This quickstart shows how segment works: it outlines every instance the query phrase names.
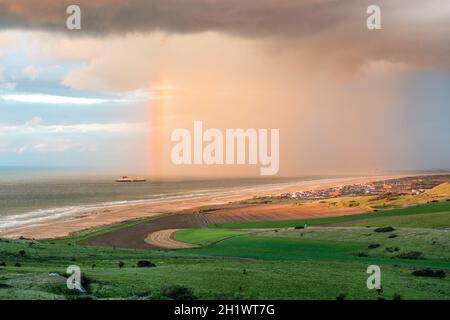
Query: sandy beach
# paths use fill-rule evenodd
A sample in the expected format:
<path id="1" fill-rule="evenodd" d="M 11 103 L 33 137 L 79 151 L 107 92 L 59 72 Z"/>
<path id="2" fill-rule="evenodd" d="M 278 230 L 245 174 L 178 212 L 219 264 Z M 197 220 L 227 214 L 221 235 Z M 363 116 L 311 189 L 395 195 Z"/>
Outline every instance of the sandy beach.
<path id="1" fill-rule="evenodd" d="M 397 175 L 395 176 L 355 177 L 349 178 L 327 179 L 270 185 L 266 185 L 230 189 L 215 192 L 210 195 L 195 196 L 189 199 L 172 200 L 168 201 L 163 199 L 156 201 L 133 204 L 102 207 L 100 206 L 86 212 L 82 212 L 67 216 L 54 218 L 50 217 L 38 223 L 35 222 L 25 223 L 19 226 L 5 229 L 0 231 L 0 237 L 17 238 L 21 237 L 39 239 L 63 237 L 75 232 L 86 229 L 98 227 L 134 219 L 154 216 L 207 205 L 215 205 L 248 199 L 255 196 L 278 195 L 285 192 L 320 189 L 335 186 L 370 182 L 401 177 Z"/>

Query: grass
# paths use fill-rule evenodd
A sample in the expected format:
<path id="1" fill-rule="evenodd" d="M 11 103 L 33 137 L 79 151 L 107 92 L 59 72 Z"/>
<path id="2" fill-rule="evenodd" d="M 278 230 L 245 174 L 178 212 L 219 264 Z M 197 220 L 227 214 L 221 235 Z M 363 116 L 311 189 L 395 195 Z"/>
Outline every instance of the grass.
<path id="1" fill-rule="evenodd" d="M 65 269 L 72 264 L 79 265 L 83 274 L 90 278 L 89 295 L 101 299 L 119 298 L 130 299 L 144 298 L 149 299 L 158 298 L 161 288 L 166 284 L 181 284 L 191 288 L 197 298 L 220 298 L 227 297 L 251 299 L 329 299 L 333 300 L 340 294 L 346 294 L 348 299 L 377 299 L 380 295 L 366 288 L 367 273 L 367 262 L 356 259 L 346 261 L 304 260 L 268 260 L 244 261 L 232 258 L 213 258 L 173 251 L 124 250 L 120 249 L 94 248 L 56 244 L 36 243 L 30 247 L 30 241 L 16 241 L 10 242 L 0 241 L 0 260 L 7 261 L 7 267 L 1 267 L 0 282 L 3 286 L 0 290 L 0 299 L 63 299 L 77 297 L 76 293 L 68 291 L 65 286 Z M 381 265 L 384 293 L 380 296 L 391 300 L 395 293 L 400 293 L 404 299 L 448 299 L 450 295 L 450 287 L 447 279 L 417 277 L 411 276 L 411 270 L 391 265 Z M 135 268 L 136 261 L 146 258 L 156 264 L 156 268 Z M 340 251 L 334 253 L 336 259 L 340 253 L 346 255 L 356 248 L 352 245 L 340 246 Z M 318 254 L 313 252 L 319 250 L 331 251 L 333 247 L 330 242 L 329 249 L 322 245 L 317 245 L 309 251 L 312 258 Z M 118 268 L 118 261 L 124 261 L 124 268 Z M 20 262 L 23 267 L 13 267 L 14 262 Z M 21 249 L 26 251 L 25 257 L 18 254 Z M 248 236 L 232 238 L 226 241 L 241 239 Z M 287 246 L 279 243 L 278 248 Z"/>
<path id="2" fill-rule="evenodd" d="M 363 226 L 367 225 L 379 227 L 388 226 L 410 228 L 450 228 L 450 212 L 446 212 L 442 213 L 434 213 L 417 215 L 397 216 L 393 217 L 377 218 L 371 219 L 363 222 L 357 221 L 350 225 L 359 226 Z"/>
<path id="3" fill-rule="evenodd" d="M 423 258 L 432 260 L 450 262 L 450 231 L 446 230 L 439 230 L 416 228 L 403 228 L 397 229 L 393 232 L 383 233 L 374 232 L 374 228 L 358 227 L 333 228 L 325 227 L 317 227 L 304 230 L 283 230 L 260 233 L 258 237 L 283 238 L 288 238 L 299 239 L 305 241 L 323 241 L 332 242 L 336 244 L 349 243 L 358 243 L 363 246 L 362 251 L 366 252 L 370 257 L 381 258 L 394 258 L 400 254 L 415 251 L 423 252 Z M 380 245 L 377 248 L 369 249 L 372 244 Z M 398 250 L 391 250 L 396 248 Z"/>
<path id="4" fill-rule="evenodd" d="M 0 262 L 6 262 L 6 267 L 0 267 L 0 299 L 59 299 L 76 298 L 80 295 L 66 288 L 66 267 L 74 264 L 80 266 L 81 270 L 91 281 L 88 291 L 89 296 L 99 299 L 161 299 L 161 287 L 167 284 L 180 284 L 191 288 L 195 296 L 201 299 L 222 298 L 253 299 L 333 299 L 344 293 L 348 299 L 392 299 L 395 294 L 399 294 L 405 299 L 450 299 L 450 282 L 448 275 L 450 268 L 450 243 L 449 230 L 425 228 L 402 228 L 407 224 L 434 226 L 441 225 L 448 220 L 449 203 L 432 203 L 425 205 L 397 210 L 358 215 L 376 215 L 377 219 L 370 220 L 372 227 L 358 226 L 333 228 L 327 227 L 261 232 L 244 232 L 227 229 L 211 228 L 179 231 L 175 236 L 177 240 L 205 244 L 202 248 L 174 250 L 143 250 L 90 247 L 76 244 L 88 237 L 131 226 L 149 219 L 137 220 L 92 230 L 87 230 L 62 239 L 40 241 L 26 240 L 0 240 Z M 379 294 L 366 288 L 367 275 L 366 270 L 371 263 L 381 266 L 384 292 Z M 446 279 L 415 277 L 411 273 L 416 268 L 447 269 Z M 381 223 L 394 222 L 398 219 L 393 232 L 380 233 L 374 232 L 375 220 Z M 337 218 L 307 220 L 307 224 L 335 223 Z M 137 268 L 137 262 L 141 260 L 147 260 L 157 265 L 153 268 Z M 412 252 L 422 252 L 421 259 L 402 259 L 398 256 L 413 257 Z M 368 222 L 354 216 L 339 217 L 356 222 Z M 298 220 L 290 226 L 297 226 Z"/>
<path id="5" fill-rule="evenodd" d="M 433 203 L 424 204 L 412 207 L 382 211 L 358 214 L 333 217 L 308 219 L 294 220 L 261 221 L 251 222 L 228 223 L 224 224 L 214 224 L 210 227 L 223 228 L 232 228 L 236 229 L 243 228 L 281 228 L 301 226 L 305 224 L 312 225 L 319 225 L 330 224 L 354 221 L 376 218 L 400 216 L 426 214 L 431 213 L 450 212 L 450 202 L 439 202 Z"/>
<path id="6" fill-rule="evenodd" d="M 202 229 L 187 229 L 178 231 L 174 235 L 175 240 L 189 243 L 194 244 L 204 245 L 216 242 L 227 238 L 245 234 L 249 232 L 235 231 L 227 229 L 216 229 L 204 228 Z"/>
<path id="7" fill-rule="evenodd" d="M 228 257 L 235 257 L 251 259 L 287 261 L 295 260 L 300 261 L 316 260 L 327 261 L 356 262 L 355 261 L 372 264 L 381 264 L 423 267 L 435 267 L 444 268 L 450 270 L 450 261 L 443 259 L 409 260 L 405 259 L 395 259 L 394 256 L 382 255 L 370 255 L 367 257 L 358 257 L 358 253 L 367 251 L 367 243 L 345 241 L 338 242 L 330 240 L 303 239 L 299 237 L 268 237 L 257 235 L 247 235 L 249 236 L 234 237 L 205 247 L 193 249 L 186 249 L 181 251 L 192 253 L 198 255 Z"/>

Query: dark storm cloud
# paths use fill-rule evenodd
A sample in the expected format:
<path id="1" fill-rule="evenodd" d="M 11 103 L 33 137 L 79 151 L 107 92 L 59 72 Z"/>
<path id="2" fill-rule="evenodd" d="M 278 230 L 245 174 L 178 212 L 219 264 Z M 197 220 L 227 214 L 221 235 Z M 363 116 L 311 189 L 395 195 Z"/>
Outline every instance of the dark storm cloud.
<path id="1" fill-rule="evenodd" d="M 81 0 L 77 1 L 71 0 L 0 0 L 0 27 L 5 28 L 39 28 L 65 31 L 66 9 L 68 5 L 75 4 L 81 6 L 83 17 L 83 31 L 90 33 L 105 33 L 112 32 L 116 33 L 140 31 L 161 31 L 183 33 L 210 31 L 220 31 L 252 36 L 265 35 L 285 35 L 319 31 L 331 27 L 340 21 L 344 21 L 352 16 L 352 11 L 358 10 L 363 15 L 365 9 L 363 1 L 357 0 L 342 1 L 328 0 L 197 0 L 115 0 L 105 1 Z"/>
<path id="2" fill-rule="evenodd" d="M 196 33 L 212 31 L 250 38 L 270 38 L 280 42 L 280 47 L 305 48 L 314 54 L 338 56 L 341 64 L 352 64 L 354 59 L 358 65 L 365 60 L 381 59 L 396 62 L 405 62 L 423 66 L 437 66 L 447 68 L 450 63 L 450 1 L 446 0 L 424 1 L 420 0 L 231 0 L 46 0 L 0 0 L 0 29 L 27 29 L 65 32 L 71 35 L 94 35 L 123 34 L 134 32 Z M 82 10 L 82 30 L 69 32 L 65 27 L 67 5 L 78 4 Z M 375 2 L 382 7 L 382 30 L 370 31 L 366 28 L 367 6 Z"/>

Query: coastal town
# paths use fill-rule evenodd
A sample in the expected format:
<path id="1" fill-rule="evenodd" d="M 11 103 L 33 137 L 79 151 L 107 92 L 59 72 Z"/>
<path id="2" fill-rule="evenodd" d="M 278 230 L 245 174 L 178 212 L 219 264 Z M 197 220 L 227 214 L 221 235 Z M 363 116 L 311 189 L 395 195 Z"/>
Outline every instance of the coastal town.
<path id="1" fill-rule="evenodd" d="M 393 194 L 404 195 L 409 194 L 416 195 L 424 192 L 445 181 L 445 177 L 437 176 L 430 179 L 431 178 L 420 177 L 396 179 L 366 183 L 347 185 L 315 190 L 297 191 L 283 193 L 279 196 L 283 199 L 308 200 L 314 200 L 345 196 L 379 195 L 382 194 Z"/>

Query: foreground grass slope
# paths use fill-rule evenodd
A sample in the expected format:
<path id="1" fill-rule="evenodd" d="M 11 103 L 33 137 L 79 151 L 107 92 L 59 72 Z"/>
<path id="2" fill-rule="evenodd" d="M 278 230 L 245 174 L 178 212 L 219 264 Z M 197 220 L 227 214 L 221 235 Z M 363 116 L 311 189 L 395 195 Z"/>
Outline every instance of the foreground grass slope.
<path id="1" fill-rule="evenodd" d="M 204 244 L 203 248 L 176 250 L 154 250 L 120 249 L 84 246 L 76 243 L 92 236 L 133 225 L 139 221 L 127 223 L 83 232 L 63 239 L 42 241 L 24 240 L 0 240 L 0 299 L 58 299 L 77 298 L 114 299 L 227 298 L 250 299 L 335 299 L 339 296 L 349 299 L 391 299 L 396 295 L 406 299 L 450 299 L 450 281 L 448 275 L 450 268 L 450 238 L 448 229 L 416 228 L 396 227 L 385 232 L 376 231 L 375 224 L 371 226 L 319 227 L 261 232 L 246 232 L 227 229 L 197 229 L 181 231 L 175 236 L 184 240 Z M 405 209 L 374 213 L 378 219 L 406 218 L 413 222 L 417 216 L 439 221 L 431 224 L 445 225 L 448 218 L 443 212 L 449 211 L 449 203 L 441 202 Z M 79 265 L 86 279 L 87 295 L 81 295 L 66 288 L 66 268 L 70 265 Z M 371 263 L 381 266 L 384 292 L 379 294 L 366 288 L 366 270 Z M 419 277 L 412 274 L 413 270 L 427 267 L 445 270 L 447 277 L 441 278 Z M 154 267 L 140 268 L 138 263 L 143 260 L 153 263 Z M 331 222 L 328 218 L 308 225 L 320 225 Z M 180 296 L 180 288 L 184 288 L 184 295 Z M 350 223 L 368 221 L 357 219 Z"/>
<path id="2" fill-rule="evenodd" d="M 349 299 L 376 299 L 380 297 L 392 299 L 395 293 L 409 299 L 448 299 L 450 295 L 450 287 L 447 279 L 412 277 L 410 269 L 393 266 L 382 266 L 384 292 L 380 295 L 366 288 L 366 272 L 367 264 L 355 261 L 289 260 L 255 260 L 228 258 L 210 258 L 176 252 L 87 248 L 57 244 L 35 244 L 31 246 L 28 241 L 7 242 L 1 241 L 0 246 L 2 259 L 7 258 L 7 267 L 1 267 L 0 284 L 0 299 L 60 299 L 81 297 L 76 293 L 65 288 L 65 271 L 68 265 L 77 264 L 90 280 L 88 288 L 89 296 L 101 299 L 116 298 L 161 298 L 161 288 L 168 284 L 181 284 L 192 289 L 193 296 L 199 298 L 298 299 L 334 299 L 340 295 L 344 295 Z M 149 259 L 157 265 L 153 268 L 136 268 L 139 259 Z M 349 253 L 355 248 L 351 245 L 342 248 L 336 255 Z M 125 265 L 121 268 L 118 266 L 119 260 Z M 14 263 L 20 263 L 21 267 L 15 267 Z M 21 249 L 27 253 L 21 254 Z"/>

